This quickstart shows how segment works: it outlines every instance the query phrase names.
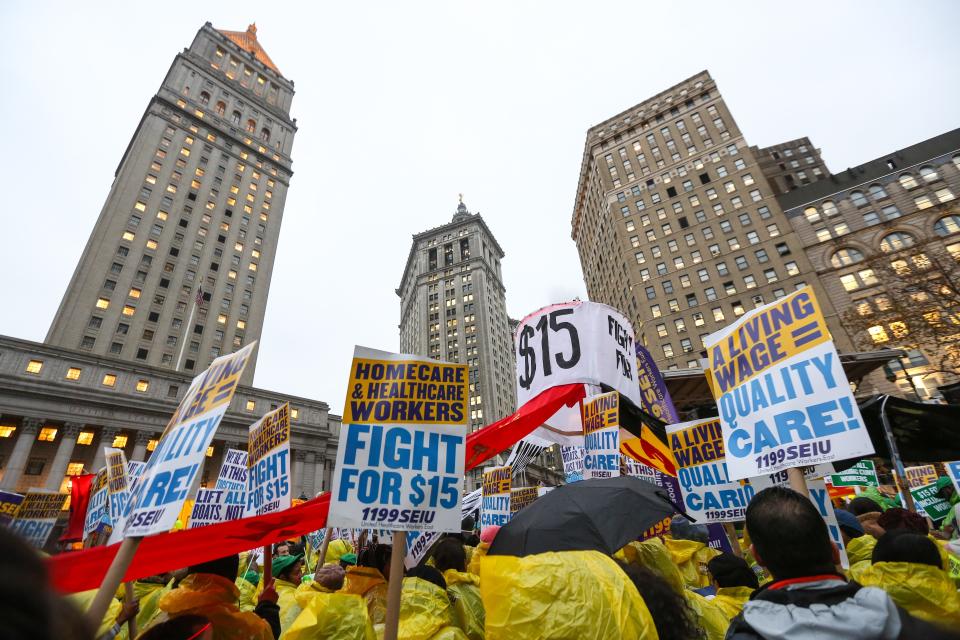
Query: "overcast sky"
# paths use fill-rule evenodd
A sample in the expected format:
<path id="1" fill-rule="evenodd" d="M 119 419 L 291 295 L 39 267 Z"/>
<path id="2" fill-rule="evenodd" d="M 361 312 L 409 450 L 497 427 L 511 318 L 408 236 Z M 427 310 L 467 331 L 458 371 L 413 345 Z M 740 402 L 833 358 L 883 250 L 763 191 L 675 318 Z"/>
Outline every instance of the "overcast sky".
<path id="1" fill-rule="evenodd" d="M 599 2 L 246 2 L 54 2 L 0 1 L 0 119 L 5 125 L 0 167 L 6 179 L 0 259 L 0 334 L 42 341 L 105 199 L 123 151 L 176 53 L 188 46 L 205 20 L 218 28 L 241 31 L 256 20 L 260 41 L 284 75 L 297 83 L 292 112 L 300 127 L 293 146 L 294 174 L 286 205 L 255 380 L 258 387 L 327 401 L 337 413 L 342 409 L 352 345 L 398 350 L 399 301 L 395 294 L 414 233 L 449 222 L 461 191 L 470 210 L 481 213 L 507 254 L 503 262 L 508 312 L 516 318 L 548 303 L 586 295 L 569 225 L 586 129 L 702 70 L 709 69 L 749 143 L 763 146 L 807 135 L 821 148 L 828 167 L 835 172 L 960 126 L 958 2 Z"/>

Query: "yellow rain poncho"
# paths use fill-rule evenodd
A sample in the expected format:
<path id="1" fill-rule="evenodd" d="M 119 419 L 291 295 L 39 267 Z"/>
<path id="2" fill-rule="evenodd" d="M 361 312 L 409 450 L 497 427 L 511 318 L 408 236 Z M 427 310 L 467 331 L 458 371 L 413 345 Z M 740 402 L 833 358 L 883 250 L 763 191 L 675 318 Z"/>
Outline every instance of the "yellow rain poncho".
<path id="1" fill-rule="evenodd" d="M 387 602 L 387 584 L 385 578 L 378 570 L 368 567 L 349 567 L 346 572 L 344 585 L 340 593 L 360 595 L 365 599 L 371 621 L 374 625 L 383 623 L 385 619 Z"/>
<path id="2" fill-rule="evenodd" d="M 364 600 L 359 596 L 351 594 L 333 593 L 323 593 L 316 591 L 308 595 L 306 602 L 300 614 L 282 636 L 282 640 L 375 640 L 376 636 L 368 614 Z"/>
<path id="3" fill-rule="evenodd" d="M 453 608 L 444 590 L 435 584 L 419 578 L 404 578 L 402 584 L 400 614 L 397 640 L 466 640 L 464 633 L 455 625 Z M 383 624 L 375 625 L 376 634 L 382 638 L 383 634 Z"/>
<path id="4" fill-rule="evenodd" d="M 929 565 L 903 562 L 879 562 L 860 572 L 858 581 L 865 586 L 873 586 L 881 588 L 886 591 L 893 601 L 914 616 L 932 622 L 947 625 L 960 625 L 960 597 L 953 582 L 945 571 Z"/>
<path id="5" fill-rule="evenodd" d="M 511 556 L 485 556 L 481 566 L 481 594 L 485 611 L 485 632 L 487 640 L 531 640 L 544 637 L 544 630 L 549 628 L 551 637 L 584 640 L 608 640 L 612 638 L 629 638 L 633 640 L 654 640 L 658 637 L 654 623 L 646 606 L 633 584 L 611 558 L 597 551 L 568 551 L 544 553 L 520 558 Z"/>
<path id="6" fill-rule="evenodd" d="M 480 570 L 481 562 L 489 549 L 491 543 L 481 542 L 474 550 L 471 555 L 467 565 L 467 571 L 475 575 L 480 576 Z"/>
<path id="7" fill-rule="evenodd" d="M 252 612 L 256 606 L 259 593 L 262 589 L 259 584 L 254 584 L 243 578 L 236 578 L 235 583 L 239 591 L 239 607 L 241 611 L 248 611 Z"/>
<path id="8" fill-rule="evenodd" d="M 151 625 L 155 617 L 160 614 L 159 603 L 162 597 L 168 593 L 173 589 L 173 579 L 166 585 L 158 583 L 135 582 L 133 586 L 134 596 L 139 602 L 139 612 L 137 616 L 137 629 L 145 629 Z"/>
<path id="9" fill-rule="evenodd" d="M 347 540 L 341 539 L 331 540 L 328 545 L 324 559 L 324 564 L 335 563 L 339 563 L 341 557 L 346 554 L 354 552 L 353 548 Z"/>
<path id="10" fill-rule="evenodd" d="M 676 540 L 666 536 L 664 543 L 670 553 L 674 563 L 678 566 L 686 586 L 695 589 L 703 588 L 710 585 L 710 579 L 705 565 L 714 557 L 721 552 L 708 546 L 704 543 L 690 540 Z"/>
<path id="11" fill-rule="evenodd" d="M 851 539 L 846 546 L 846 552 L 851 566 L 864 560 L 871 561 L 873 550 L 876 545 L 877 539 L 869 535 L 864 535 L 859 537 Z"/>
<path id="12" fill-rule="evenodd" d="M 273 640 L 273 633 L 268 623 L 252 612 L 241 612 L 238 606 L 239 590 L 233 582 L 217 575 L 200 573 L 187 576 L 178 586 L 160 599 L 159 608 L 169 618 L 190 614 L 204 616 L 213 623 L 213 640 Z M 161 615 L 154 620 L 159 623 L 165 617 Z"/>
<path id="13" fill-rule="evenodd" d="M 635 563 L 645 567 L 665 580 L 672 589 L 683 596 L 695 616 L 695 622 L 704 629 L 709 640 L 723 640 L 729 625 L 729 619 L 722 608 L 714 604 L 703 596 L 686 588 L 679 567 L 673 562 L 670 552 L 659 538 L 652 538 L 642 542 L 632 542 L 621 550 L 628 563 Z"/>
<path id="14" fill-rule="evenodd" d="M 110 602 L 108 609 L 103 619 L 97 629 L 95 637 L 99 638 L 104 634 L 111 629 L 121 611 L 122 606 L 119 600 L 113 598 Z M 80 612 L 86 613 L 92 604 L 93 600 L 99 589 L 92 590 L 69 594 L 68 599 Z M 126 635 L 128 627 L 123 625 L 122 630 L 122 634 Z"/>
<path id="15" fill-rule="evenodd" d="M 722 587 L 717 589 L 716 596 L 708 601 L 714 606 L 719 608 L 730 621 L 742 611 L 744 603 L 748 601 L 754 590 L 753 588 L 740 586 L 741 587 Z"/>
<path id="16" fill-rule="evenodd" d="M 297 585 L 282 579 L 275 579 L 274 587 L 278 595 L 278 599 L 277 604 L 280 609 L 279 617 L 282 631 L 288 629 L 299 615 L 301 611 L 300 605 L 297 601 Z"/>
<path id="17" fill-rule="evenodd" d="M 479 577 L 470 573 L 449 569 L 443 573 L 447 586 L 447 590 L 453 603 L 455 621 L 457 626 L 462 629 L 470 640 L 483 640 L 485 615 L 479 586 L 480 582 Z"/>

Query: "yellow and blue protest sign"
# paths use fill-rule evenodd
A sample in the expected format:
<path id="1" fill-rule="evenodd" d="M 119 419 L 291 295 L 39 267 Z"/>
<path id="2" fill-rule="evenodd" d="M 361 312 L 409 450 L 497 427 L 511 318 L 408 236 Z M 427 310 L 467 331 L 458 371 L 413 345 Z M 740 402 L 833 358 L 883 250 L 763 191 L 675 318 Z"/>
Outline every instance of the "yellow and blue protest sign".
<path id="1" fill-rule="evenodd" d="M 582 419 L 584 442 L 583 470 L 585 479 L 620 477 L 620 453 L 619 396 L 618 392 L 609 392 L 588 398 L 582 402 Z"/>
<path id="2" fill-rule="evenodd" d="M 208 369 L 196 377 L 166 427 L 156 448 L 148 460 L 141 479 L 134 487 L 125 512 L 125 536 L 144 536 L 172 529 L 204 461 L 205 454 L 240 382 L 241 376 L 256 346 L 255 341 L 232 354 L 222 356 L 214 360 Z"/>
<path id="3" fill-rule="evenodd" d="M 502 526 L 509 522 L 512 515 L 511 507 L 512 471 L 512 466 L 501 466 L 484 469 L 482 477 L 481 528 L 494 525 Z"/>
<path id="4" fill-rule="evenodd" d="M 84 522 L 84 539 L 99 529 L 101 523 L 111 524 L 108 500 L 108 471 L 105 466 L 99 470 L 91 485 L 90 496 Z"/>
<path id="5" fill-rule="evenodd" d="M 790 468 L 870 455 L 874 450 L 812 288 L 807 286 L 781 299 L 753 310 L 731 325 L 705 338 L 708 367 L 707 376 L 719 410 L 727 468 L 730 479 L 737 480 Z"/>
<path id="6" fill-rule="evenodd" d="M 290 410 L 288 402 L 277 409 L 266 414 L 249 428 L 247 462 L 248 466 L 245 515 L 248 517 L 270 513 L 290 508 L 292 495 L 290 472 Z M 231 498 L 229 492 L 225 499 Z"/>
<path id="7" fill-rule="evenodd" d="M 24 497 L 23 495 L 18 493 L 0 490 L 0 526 L 4 526 L 8 524 L 15 514 Z"/>
<path id="8" fill-rule="evenodd" d="M 934 465 L 930 464 L 906 467 L 904 471 L 909 489 L 919 488 L 936 482 L 938 478 L 938 474 Z"/>
<path id="9" fill-rule="evenodd" d="M 388 529 L 410 531 L 460 531 L 461 487 L 464 473 L 467 427 L 468 367 L 411 355 L 395 354 L 357 346 L 352 361 L 332 487 L 329 521 L 332 526 Z"/>
<path id="10" fill-rule="evenodd" d="M 539 496 L 538 487 L 520 487 L 516 488 L 511 488 L 510 497 L 510 505 L 511 517 L 534 502 Z"/>
<path id="11" fill-rule="evenodd" d="M 122 515 L 129 497 L 128 469 L 124 451 L 113 447 L 105 447 L 105 457 L 107 472 L 108 500 L 111 522 L 116 524 L 122 521 Z"/>
<path id="12" fill-rule="evenodd" d="M 242 450 L 233 449 L 229 449 L 225 452 L 223 462 L 220 469 L 216 483 L 215 488 L 220 489 L 228 489 L 234 491 L 240 491 L 245 493 L 247 484 L 248 464 L 248 453 Z"/>
<path id="13" fill-rule="evenodd" d="M 742 485 L 729 477 L 724 450 L 723 432 L 718 417 L 667 425 L 666 431 L 677 466 L 677 478 L 680 488 L 686 513 L 698 523 L 703 524 L 740 521 L 744 519 L 747 505 L 754 495 L 754 488 L 749 484 Z"/>
<path id="14" fill-rule="evenodd" d="M 14 517 L 8 525 L 9 529 L 21 536 L 36 548 L 41 549 L 45 546 L 69 495 L 48 491 L 31 489 L 27 492 Z"/>

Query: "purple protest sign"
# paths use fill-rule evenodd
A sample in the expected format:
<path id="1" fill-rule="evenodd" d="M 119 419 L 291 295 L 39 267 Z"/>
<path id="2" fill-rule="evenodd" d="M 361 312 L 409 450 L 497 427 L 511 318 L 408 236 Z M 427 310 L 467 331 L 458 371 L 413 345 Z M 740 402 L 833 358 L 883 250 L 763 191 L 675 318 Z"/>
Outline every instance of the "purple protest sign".
<path id="1" fill-rule="evenodd" d="M 641 394 L 641 408 L 648 413 L 667 424 L 677 423 L 681 421 L 677 413 L 662 375 L 654 361 L 653 357 L 647 349 L 638 343 L 636 347 L 638 378 Z"/>

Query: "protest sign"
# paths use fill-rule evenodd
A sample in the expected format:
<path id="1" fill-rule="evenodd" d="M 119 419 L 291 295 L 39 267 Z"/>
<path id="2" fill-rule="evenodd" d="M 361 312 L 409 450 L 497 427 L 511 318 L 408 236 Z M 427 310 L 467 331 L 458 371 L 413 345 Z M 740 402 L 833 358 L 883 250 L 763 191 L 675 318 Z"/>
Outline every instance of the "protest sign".
<path id="1" fill-rule="evenodd" d="M 408 531 L 407 536 L 407 553 L 405 559 L 405 567 L 409 569 L 419 565 L 434 543 L 441 538 L 441 533 L 434 531 Z M 482 498 L 482 489 L 477 489 L 463 497 L 461 508 L 461 517 L 465 518 L 473 513 L 480 506 Z"/>
<path id="2" fill-rule="evenodd" d="M 664 473 L 659 470 L 639 462 L 624 454 L 622 458 L 627 475 L 644 479 L 664 489 L 670 501 L 679 508 L 683 506 L 683 500 L 678 479 Z"/>
<path id="3" fill-rule="evenodd" d="M 98 471 L 96 476 L 91 485 L 90 497 L 84 522 L 84 530 L 83 535 L 85 539 L 98 529 L 101 523 L 111 523 L 108 501 L 108 469 L 104 467 Z"/>
<path id="4" fill-rule="evenodd" d="M 539 496 L 539 492 L 537 487 L 521 487 L 517 488 L 511 488 L 510 495 L 510 508 L 511 518 L 521 510 L 534 502 Z"/>
<path id="5" fill-rule="evenodd" d="M 584 477 L 588 479 L 620 477 L 619 416 L 619 396 L 617 392 L 609 392 L 585 399 L 582 404 L 582 418 L 585 454 L 583 459 Z"/>
<path id="6" fill-rule="evenodd" d="M 760 476 L 750 477 L 749 482 L 754 488 L 756 492 L 775 486 L 790 486 L 789 478 L 787 470 L 782 470 L 775 473 L 767 474 Z M 803 474 L 804 480 L 809 484 L 810 481 L 823 478 L 831 473 L 833 470 L 832 464 L 823 464 L 800 467 L 798 468 Z"/>
<path id="7" fill-rule="evenodd" d="M 862 460 L 851 467 L 839 473 L 829 475 L 830 484 L 835 487 L 871 486 L 875 487 L 879 486 L 879 482 L 876 473 L 874 462 L 870 460 Z"/>
<path id="8" fill-rule="evenodd" d="M 552 387 L 574 383 L 605 385 L 621 394 L 635 405 L 640 406 L 640 392 L 636 379 L 635 334 L 629 321 L 619 312 L 604 304 L 582 301 L 574 301 L 545 307 L 523 318 L 516 329 L 514 350 L 516 362 L 517 396 L 518 406 L 522 406 L 545 390 Z M 562 409 L 545 423 L 549 425 L 536 429 L 527 439 L 541 446 L 557 443 L 565 445 L 579 445 L 582 434 L 579 411 Z"/>
<path id="9" fill-rule="evenodd" d="M 107 466 L 108 498 L 111 523 L 114 523 L 114 529 L 123 529 L 119 524 L 122 520 L 122 515 L 129 497 L 129 490 L 127 472 L 127 464 L 124 451 L 120 449 L 105 446 L 105 461 Z"/>
<path id="10" fill-rule="evenodd" d="M 385 527 L 395 530 L 460 531 L 461 486 L 464 473 L 467 429 L 468 369 L 466 365 L 444 363 L 417 356 L 387 353 L 357 346 L 354 353 L 337 453 L 329 520 L 335 526 Z"/>
<path id="11" fill-rule="evenodd" d="M 507 523 L 511 516 L 510 503 L 512 480 L 512 467 L 508 466 L 486 468 L 483 473 L 482 482 L 481 529 L 493 525 L 501 526 Z"/>
<path id="12" fill-rule="evenodd" d="M 744 519 L 746 507 L 755 492 L 750 484 L 743 485 L 730 479 L 724 457 L 723 436 L 718 418 L 709 418 L 676 424 L 667 425 L 666 429 L 678 470 L 678 479 L 686 513 L 698 523 L 703 524 L 740 521 Z"/>
<path id="13" fill-rule="evenodd" d="M 580 446 L 561 446 L 561 455 L 563 462 L 565 478 L 566 483 L 570 483 L 583 480 L 584 478 L 584 469 L 583 465 L 584 455 L 584 448 Z"/>
<path id="14" fill-rule="evenodd" d="M 245 517 L 255 516 L 291 508 L 290 449 L 290 410 L 289 403 L 285 403 L 277 409 L 266 414 L 249 428 L 248 447 L 248 466 Z"/>
<path id="15" fill-rule="evenodd" d="M 661 537 L 670 533 L 670 528 L 673 516 L 668 516 L 641 533 L 639 540 L 646 540 L 655 537 Z"/>
<path id="16" fill-rule="evenodd" d="M 128 537 L 137 537 L 170 530 L 189 495 L 195 479 L 204 461 L 205 454 L 227 409 L 256 344 L 255 340 L 233 354 L 217 357 L 207 370 L 196 377 L 168 423 L 155 449 L 147 462 L 140 480 L 133 489 L 124 513 L 126 520 L 124 535 Z"/>
<path id="17" fill-rule="evenodd" d="M 937 496 L 938 490 L 935 482 L 921 487 L 910 488 L 910 492 L 914 500 L 917 509 L 923 512 L 932 520 L 936 522 L 942 520 L 950 513 L 951 507 L 949 502 Z"/>
<path id="18" fill-rule="evenodd" d="M 938 475 L 935 466 L 931 464 L 917 466 L 907 467 L 904 470 L 907 480 L 910 489 L 917 488 L 936 482 Z"/>
<path id="19" fill-rule="evenodd" d="M 667 424 L 680 422 L 680 420 L 662 375 L 657 366 L 652 355 L 643 345 L 638 343 L 636 349 L 638 380 L 640 391 L 640 407 L 649 414 Z"/>
<path id="20" fill-rule="evenodd" d="M 216 489 L 227 489 L 235 491 L 246 491 L 248 467 L 248 455 L 245 451 L 234 449 L 228 449 L 225 453 L 215 486 Z"/>
<path id="21" fill-rule="evenodd" d="M 840 554 L 841 566 L 845 569 L 849 569 L 849 562 L 848 558 L 833 505 L 823 479 L 807 479 L 806 482 L 810 498 L 825 521 L 831 538 L 838 549 Z"/>
<path id="22" fill-rule="evenodd" d="M 245 507 L 242 497 L 242 492 L 238 492 L 227 489 L 212 489 L 200 488 L 198 492 L 191 511 L 188 528 L 193 528 L 238 519 L 244 517 Z M 263 513 L 269 513 L 280 509 L 273 509 Z"/>
<path id="23" fill-rule="evenodd" d="M 6 526 L 14 516 L 19 506 L 25 497 L 21 494 L 0 490 L 0 526 Z"/>
<path id="24" fill-rule="evenodd" d="M 542 497 L 553 490 L 557 487 L 551 486 L 542 486 L 537 488 L 537 498 Z"/>
<path id="25" fill-rule="evenodd" d="M 707 524 L 708 532 L 708 537 L 707 546 L 711 548 L 730 553 L 734 553 L 733 547 L 731 543 L 730 537 L 722 524 Z"/>
<path id="26" fill-rule="evenodd" d="M 15 515 L 8 525 L 11 530 L 19 535 L 36 548 L 41 549 L 45 546 L 49 537 L 69 495 L 39 490 L 29 489 L 19 507 Z"/>
<path id="27" fill-rule="evenodd" d="M 127 479 L 128 485 L 131 490 L 142 475 L 146 467 L 146 463 L 144 462 L 130 460 L 127 463 Z"/>
<path id="28" fill-rule="evenodd" d="M 955 489 L 960 494 L 960 461 L 952 461 L 950 462 L 945 462 L 944 465 L 945 470 L 952 481 Z"/>
<path id="29" fill-rule="evenodd" d="M 731 325 L 705 338 L 708 365 L 707 378 L 719 410 L 729 478 L 736 480 L 775 472 L 783 469 L 873 454 L 873 448 L 812 288 L 808 286 L 776 301 L 753 310 Z"/>

